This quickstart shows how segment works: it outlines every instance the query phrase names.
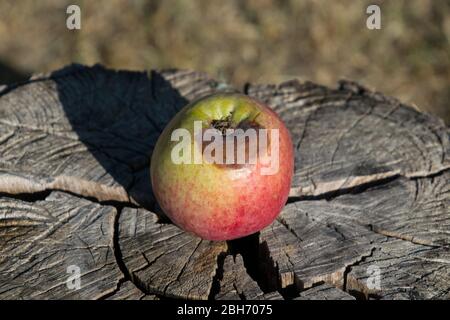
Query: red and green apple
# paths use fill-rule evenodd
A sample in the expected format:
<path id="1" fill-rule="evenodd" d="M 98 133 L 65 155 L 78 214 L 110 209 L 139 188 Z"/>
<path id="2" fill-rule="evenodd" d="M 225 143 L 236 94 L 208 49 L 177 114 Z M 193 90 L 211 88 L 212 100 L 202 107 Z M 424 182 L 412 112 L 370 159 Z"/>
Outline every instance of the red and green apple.
<path id="1" fill-rule="evenodd" d="M 292 143 L 288 130 L 276 113 L 262 103 L 246 95 L 233 93 L 220 93 L 202 98 L 187 105 L 169 122 L 158 139 L 153 152 L 151 162 L 151 182 L 155 197 L 165 214 L 179 227 L 204 239 L 213 240 L 229 240 L 242 237 L 256 232 L 273 222 L 285 204 L 288 197 L 293 171 L 294 164 Z"/>

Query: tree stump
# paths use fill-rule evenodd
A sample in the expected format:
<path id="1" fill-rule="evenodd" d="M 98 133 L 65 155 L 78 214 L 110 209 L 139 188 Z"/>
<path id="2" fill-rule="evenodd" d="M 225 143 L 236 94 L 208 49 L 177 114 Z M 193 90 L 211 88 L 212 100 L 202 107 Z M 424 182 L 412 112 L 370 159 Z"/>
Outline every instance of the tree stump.
<path id="1" fill-rule="evenodd" d="M 290 81 L 277 85 L 247 85 L 240 90 L 210 78 L 203 73 L 175 70 L 143 72 L 111 71 L 100 66 L 88 67 L 73 65 L 50 74 L 37 76 L 24 83 L 0 88 L 0 299 L 160 299 L 175 298 L 198 299 L 450 299 L 450 131 L 440 120 L 352 82 L 342 82 L 334 89 L 307 82 Z M 189 101 L 210 93 L 223 90 L 244 92 L 265 102 L 279 114 L 291 132 L 295 149 L 295 172 L 288 203 L 272 225 L 249 237 L 227 242 L 214 242 L 202 240 L 177 228 L 161 213 L 152 195 L 149 174 L 149 160 L 157 138 L 169 119 Z M 80 272 L 79 287 L 74 287 L 71 270 L 74 266 Z"/>

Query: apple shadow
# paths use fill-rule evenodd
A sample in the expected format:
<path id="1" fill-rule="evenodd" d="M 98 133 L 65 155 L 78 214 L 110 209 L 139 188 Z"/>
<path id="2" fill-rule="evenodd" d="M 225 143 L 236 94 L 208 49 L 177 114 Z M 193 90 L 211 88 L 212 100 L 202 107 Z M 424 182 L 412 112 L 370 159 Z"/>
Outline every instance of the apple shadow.
<path id="1" fill-rule="evenodd" d="M 128 193 L 133 202 L 160 215 L 163 221 L 164 219 L 152 193 L 149 168 L 152 151 L 161 132 L 173 116 L 189 102 L 160 72 L 153 71 L 149 74 L 142 72 L 120 71 L 112 71 L 98 65 L 91 67 L 87 67 L 79 65 L 71 65 L 51 74 L 51 78 L 55 81 L 59 100 L 72 129 L 103 169 L 98 172 L 91 172 L 90 176 L 107 183 L 112 180 L 105 179 L 104 174 L 111 176 L 114 183 L 120 184 Z"/>

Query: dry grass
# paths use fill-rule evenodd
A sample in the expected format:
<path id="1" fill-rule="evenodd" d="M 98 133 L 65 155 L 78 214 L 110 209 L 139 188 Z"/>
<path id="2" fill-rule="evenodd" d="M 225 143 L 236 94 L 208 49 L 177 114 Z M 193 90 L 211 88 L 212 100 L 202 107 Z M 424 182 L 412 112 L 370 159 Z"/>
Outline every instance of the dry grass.
<path id="1" fill-rule="evenodd" d="M 296 77 L 331 85 L 341 78 L 349 78 L 418 106 L 421 110 L 433 112 L 450 122 L 450 5 L 449 1 L 417 0 L 377 1 L 382 10 L 382 30 L 370 31 L 365 26 L 365 7 L 374 1 L 301 1 L 297 0 L 203 1 L 137 1 L 115 0 L 92 1 L 28 0 L 15 1 L 1 0 L 0 5 L 0 70 L 2 64 L 25 73 L 49 71 L 74 61 L 87 64 L 100 62 L 114 68 L 140 69 L 174 67 L 202 70 L 238 85 L 248 82 L 276 82 Z M 72 3 L 78 3 L 82 10 L 82 31 L 68 31 L 65 26 L 65 8 Z M 17 76 L 4 71 L 0 81 L 14 80 Z"/>

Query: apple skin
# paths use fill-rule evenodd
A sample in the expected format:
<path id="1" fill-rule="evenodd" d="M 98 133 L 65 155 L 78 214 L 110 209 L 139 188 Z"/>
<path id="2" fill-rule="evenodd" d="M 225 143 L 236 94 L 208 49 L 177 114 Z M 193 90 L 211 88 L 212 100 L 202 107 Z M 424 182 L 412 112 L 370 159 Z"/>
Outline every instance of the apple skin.
<path id="1" fill-rule="evenodd" d="M 229 240 L 239 238 L 256 232 L 273 222 L 285 204 L 289 193 L 293 173 L 294 163 L 293 147 L 288 130 L 275 112 L 260 102 L 243 94 L 229 93 L 219 93 L 190 103 L 175 116 L 164 129 L 155 146 L 151 161 L 151 178 L 152 188 L 157 201 L 164 212 L 178 227 L 207 240 Z M 171 141 L 171 135 L 174 129 L 185 128 L 193 134 L 193 120 L 201 120 L 206 128 L 213 120 L 224 119 L 232 113 L 233 124 L 237 125 L 251 115 L 258 114 L 254 121 L 262 128 L 279 130 L 279 170 L 274 175 L 260 175 L 261 164 L 258 157 L 256 164 L 246 164 L 246 175 L 239 174 L 240 170 L 230 166 L 219 166 L 213 163 L 191 164 L 175 164 L 171 158 L 171 150 L 177 142 Z M 192 151 L 201 153 L 201 149 L 192 138 Z"/>

